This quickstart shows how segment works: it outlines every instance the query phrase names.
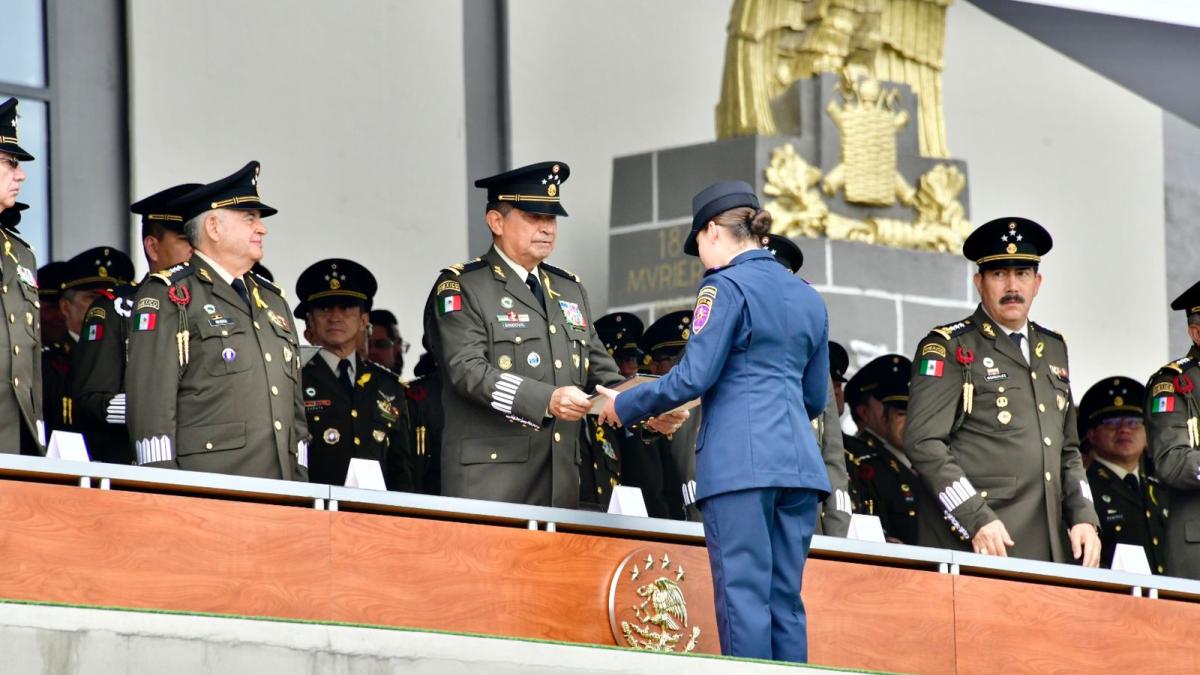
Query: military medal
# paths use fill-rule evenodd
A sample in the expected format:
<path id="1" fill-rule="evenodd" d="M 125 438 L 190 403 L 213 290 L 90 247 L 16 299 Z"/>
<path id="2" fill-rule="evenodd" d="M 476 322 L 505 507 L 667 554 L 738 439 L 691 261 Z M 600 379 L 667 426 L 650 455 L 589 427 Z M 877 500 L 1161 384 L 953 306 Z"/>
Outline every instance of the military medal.
<path id="1" fill-rule="evenodd" d="M 231 348 L 226 348 L 222 350 L 221 354 L 223 361 L 227 363 L 231 363 L 235 360 L 236 356 L 236 352 Z"/>
<path id="2" fill-rule="evenodd" d="M 179 327 L 176 336 L 179 364 L 181 367 L 188 364 L 190 360 L 190 334 L 187 327 L 187 316 L 184 308 L 190 303 L 190 293 L 186 287 L 180 286 L 171 286 L 168 291 L 168 298 L 178 306 Z"/>
<path id="3" fill-rule="evenodd" d="M 531 367 L 535 368 L 539 366 L 541 362 L 541 356 L 536 352 L 531 352 L 527 357 L 527 364 Z"/>
<path id="4" fill-rule="evenodd" d="M 1012 414 L 1007 410 L 1002 410 L 998 413 L 997 418 L 1001 424 L 1006 425 L 1010 422 L 1012 418 Z"/>
<path id="5" fill-rule="evenodd" d="M 960 345 L 956 349 L 956 361 L 963 366 L 964 376 L 964 381 L 962 386 L 963 392 L 963 405 L 964 413 L 968 415 L 972 413 L 973 409 L 973 393 L 974 387 L 971 375 L 970 365 L 974 362 L 975 358 L 973 351 L 969 350 L 964 350 Z"/>
<path id="6" fill-rule="evenodd" d="M 217 313 L 216 307 L 212 304 L 204 304 L 203 309 L 206 313 L 213 314 Z"/>
<path id="7" fill-rule="evenodd" d="M 325 442 L 330 445 L 333 445 L 339 442 L 340 438 L 340 432 L 335 428 L 330 428 L 325 430 L 322 437 Z"/>
<path id="8" fill-rule="evenodd" d="M 1188 404 L 1189 417 L 1186 423 L 1190 447 L 1197 447 L 1200 443 L 1200 422 L 1194 401 L 1190 395 L 1196 389 L 1193 381 L 1185 374 L 1176 375 L 1173 381 L 1175 390 L 1184 397 Z M 1173 403 L 1174 399 L 1168 399 Z"/>
<path id="9" fill-rule="evenodd" d="M 308 387 L 305 391 L 306 396 L 312 397 L 316 395 L 316 389 L 313 387 Z"/>
<path id="10" fill-rule="evenodd" d="M 514 302 L 512 298 L 507 296 L 505 296 L 500 299 L 500 306 L 506 309 L 510 309 L 514 307 Z"/>

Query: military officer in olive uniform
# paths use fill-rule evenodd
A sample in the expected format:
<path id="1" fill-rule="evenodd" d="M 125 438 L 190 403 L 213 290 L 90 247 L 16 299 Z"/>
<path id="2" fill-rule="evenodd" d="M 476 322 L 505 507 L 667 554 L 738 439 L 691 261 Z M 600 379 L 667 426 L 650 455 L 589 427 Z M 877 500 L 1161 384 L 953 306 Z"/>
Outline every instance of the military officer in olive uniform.
<path id="1" fill-rule="evenodd" d="M 370 331 L 369 312 L 378 286 L 375 277 L 364 266 L 348 259 L 332 258 L 316 262 L 303 271 L 295 288 L 300 301 L 294 316 L 306 319 L 306 337 L 321 349 L 303 366 L 304 405 L 311 437 L 309 481 L 343 486 L 352 457 L 377 461 L 389 490 L 413 491 L 410 427 L 403 386 L 397 374 L 357 354 L 357 347 Z"/>
<path id="2" fill-rule="evenodd" d="M 126 254 L 111 247 L 96 247 L 82 252 L 68 261 L 58 301 L 68 333 L 61 341 L 50 344 L 44 348 L 42 360 L 44 408 L 48 430 L 79 431 L 75 418 L 74 381 L 76 376 L 74 368 L 75 353 L 80 342 L 96 342 L 103 334 L 94 322 L 84 331 L 85 322 L 103 315 L 105 310 L 91 307 L 98 298 L 113 297 L 114 290 L 131 284 L 134 273 L 133 263 Z M 89 445 L 89 453 L 96 458 L 107 457 L 105 452 L 97 452 Z"/>
<path id="3" fill-rule="evenodd" d="M 583 432 L 585 440 L 581 446 L 581 464 L 580 507 L 603 511 L 607 510 L 613 489 L 621 482 L 620 462 L 626 446 L 632 442 L 640 442 L 640 434 L 636 439 L 633 433 L 623 428 L 597 424 L 596 416 L 590 414 L 584 418 Z M 595 328 L 608 353 L 612 356 L 622 376 L 631 377 L 637 374 L 637 366 L 642 354 L 638 342 L 643 332 L 643 323 L 636 315 L 625 312 L 608 313 L 595 320 Z"/>
<path id="4" fill-rule="evenodd" d="M 563 162 L 542 162 L 476 181 L 475 185 L 489 191 L 485 217 L 495 244 L 480 258 L 444 269 L 431 290 L 425 313 L 425 335 L 441 371 L 445 420 L 442 453 L 442 490 L 445 495 L 531 504 L 575 507 L 579 501 L 580 421 L 593 405 L 583 390 L 598 383 L 613 384 L 623 379 L 595 332 L 586 291 L 577 276 L 543 262 L 553 251 L 559 217 L 567 215 L 561 204 L 561 188 L 570 171 Z M 663 423 L 673 428 L 679 421 L 667 418 Z"/>
<path id="5" fill-rule="evenodd" d="M 68 269 L 67 263 L 62 261 L 55 261 L 47 264 L 38 269 L 37 274 L 38 296 L 40 305 L 41 329 L 42 344 L 50 344 L 63 340 L 67 335 L 65 320 L 59 305 L 62 284 Z"/>
<path id="6" fill-rule="evenodd" d="M 836 391 L 831 369 L 830 386 L 826 408 L 822 416 L 812 420 L 813 429 L 824 459 L 832 490 L 821 506 L 815 534 L 843 537 L 847 534 L 853 507 L 852 492 L 849 485 Z M 802 251 L 796 243 L 787 237 L 769 233 L 762 241 L 763 247 L 771 251 L 777 261 L 796 275 L 802 267 L 804 259 Z"/>
<path id="7" fill-rule="evenodd" d="M 1079 416 L 1094 452 L 1094 461 L 1087 467 L 1087 475 L 1101 524 L 1101 567 L 1111 567 L 1117 543 L 1143 547 L 1152 573 L 1165 573 L 1165 533 L 1167 514 L 1166 492 L 1157 478 L 1144 472 L 1144 457 L 1147 445 L 1143 406 L 1146 390 L 1140 383 L 1125 377 L 1109 377 L 1098 382 L 1085 393 L 1079 405 Z"/>
<path id="8" fill-rule="evenodd" d="M 887 354 L 874 359 L 859 370 L 851 380 L 854 396 L 855 419 L 859 426 L 859 444 L 854 457 L 856 479 L 862 497 L 861 512 L 879 517 L 888 542 L 916 545 L 918 540 L 919 508 L 918 500 L 919 480 L 902 448 L 909 395 L 910 359 L 897 354 Z"/>
<path id="9" fill-rule="evenodd" d="M 259 164 L 253 161 L 234 174 L 184 195 L 176 208 L 195 252 L 189 261 L 150 276 L 136 296 L 126 378 L 128 422 L 138 464 L 259 477 L 307 481 L 309 436 L 303 408 L 298 337 L 281 289 L 249 270 L 263 255 L 262 239 L 268 233 L 262 219 L 278 212 L 262 203 L 258 187 Z"/>
<path id="10" fill-rule="evenodd" d="M 442 406 L 442 385 L 438 369 L 431 353 L 424 352 L 414 367 L 415 379 L 409 382 L 405 392 L 407 409 L 412 430 L 410 442 L 413 458 L 414 489 L 424 494 L 441 495 L 441 439 L 445 421 Z"/>
<path id="11" fill-rule="evenodd" d="M 1150 449 L 1157 477 L 1167 489 L 1171 513 L 1166 530 L 1166 573 L 1172 576 L 1200 579 L 1200 393 L 1197 388 L 1200 378 L 1200 293 L 1199 281 L 1173 300 L 1171 309 L 1186 312 L 1187 330 L 1192 346 L 1186 355 L 1165 365 L 1152 376 L 1147 386 L 1145 417 Z"/>
<path id="12" fill-rule="evenodd" d="M 699 511 L 694 505 L 695 475 L 695 445 L 699 430 L 700 410 L 696 407 L 677 433 L 669 435 L 647 434 L 632 429 L 625 438 L 628 443 L 622 456 L 622 484 L 637 487 L 642 491 L 648 515 L 659 518 L 699 520 Z M 690 336 L 691 311 L 683 310 L 664 314 L 646 329 L 639 340 L 644 365 L 650 375 L 663 376 L 677 364 Z"/>
<path id="13" fill-rule="evenodd" d="M 40 326 L 36 259 L 30 247 L 16 232 L 22 212 L 28 206 L 15 201 L 25 177 L 19 163 L 34 159 L 18 145 L 15 98 L 0 104 L 0 234 L 4 249 L 0 254 L 0 310 L 1 314 L 0 349 L 3 366 L 3 389 L 0 393 L 0 453 L 44 455 L 46 436 L 43 415 Z"/>
<path id="14" fill-rule="evenodd" d="M 83 433 L 92 460 L 132 465 L 135 459 L 126 424 L 125 370 L 127 341 L 131 332 L 134 301 L 138 286 L 134 284 L 121 284 L 101 293 L 88 309 L 80 335 L 84 338 L 73 349 L 71 393 L 75 429 Z M 143 250 L 149 265 L 149 273 L 157 273 L 191 258 L 192 249 L 182 232 L 183 218 L 171 212 L 174 200 L 201 186 L 193 182 L 165 189 L 131 205 L 131 212 L 141 216 Z"/>
<path id="15" fill-rule="evenodd" d="M 973 281 L 982 301 L 974 314 L 956 323 L 934 329 L 916 348 L 904 447 L 922 481 L 920 544 L 1055 562 L 1078 561 L 1095 568 L 1100 560 L 1099 522 L 1080 457 L 1065 340 L 1058 334 L 1027 319 L 1042 280 L 1037 265 L 1053 244 L 1049 233 L 1033 220 L 1013 217 L 992 220 L 976 229 L 964 243 L 963 254 L 979 266 Z"/>

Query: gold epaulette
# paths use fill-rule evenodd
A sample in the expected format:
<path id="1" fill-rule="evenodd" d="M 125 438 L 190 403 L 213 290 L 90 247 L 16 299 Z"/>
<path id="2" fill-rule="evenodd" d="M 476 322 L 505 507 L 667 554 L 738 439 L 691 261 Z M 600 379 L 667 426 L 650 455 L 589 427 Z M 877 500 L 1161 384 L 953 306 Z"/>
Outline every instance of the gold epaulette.
<path id="1" fill-rule="evenodd" d="M 172 267 L 149 275 L 148 279 L 156 279 L 168 285 L 171 285 L 191 275 L 195 272 L 195 268 L 187 262 L 183 262 Z"/>
<path id="2" fill-rule="evenodd" d="M 465 263 L 457 263 L 441 269 L 443 273 L 451 273 L 457 276 L 465 272 L 487 267 L 487 262 L 478 257 Z"/>
<path id="3" fill-rule="evenodd" d="M 931 329 L 931 334 L 935 334 L 941 337 L 945 340 L 949 340 L 972 331 L 977 328 L 970 318 L 948 325 Z"/>
<path id="4" fill-rule="evenodd" d="M 566 270 L 541 262 L 540 267 L 550 273 L 572 280 L 577 283 L 581 283 L 580 277 Z"/>

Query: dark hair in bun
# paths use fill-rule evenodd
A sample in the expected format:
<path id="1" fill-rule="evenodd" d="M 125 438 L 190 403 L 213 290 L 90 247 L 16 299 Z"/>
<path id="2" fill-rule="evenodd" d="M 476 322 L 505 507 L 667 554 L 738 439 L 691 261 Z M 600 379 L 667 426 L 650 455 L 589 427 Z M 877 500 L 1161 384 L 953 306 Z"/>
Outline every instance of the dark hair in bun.
<path id="1" fill-rule="evenodd" d="M 711 220 L 720 226 L 729 228 L 738 240 L 750 238 L 759 240 L 770 232 L 772 221 L 772 217 L 769 211 L 748 207 L 737 207 L 720 213 Z"/>

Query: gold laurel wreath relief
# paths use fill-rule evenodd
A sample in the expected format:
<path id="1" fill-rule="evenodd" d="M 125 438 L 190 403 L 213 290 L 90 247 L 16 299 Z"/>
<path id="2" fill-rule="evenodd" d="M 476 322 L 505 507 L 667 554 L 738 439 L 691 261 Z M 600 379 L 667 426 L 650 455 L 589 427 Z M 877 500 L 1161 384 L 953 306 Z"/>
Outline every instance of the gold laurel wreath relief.
<path id="1" fill-rule="evenodd" d="M 751 135 L 778 135 L 779 129 L 771 104 L 797 80 L 812 78 L 821 73 L 838 73 L 844 71 L 908 85 L 919 100 L 919 150 L 924 157 L 948 158 L 942 100 L 942 79 L 946 8 L 955 0 L 735 0 L 730 14 L 721 95 L 716 110 L 717 138 Z"/>

